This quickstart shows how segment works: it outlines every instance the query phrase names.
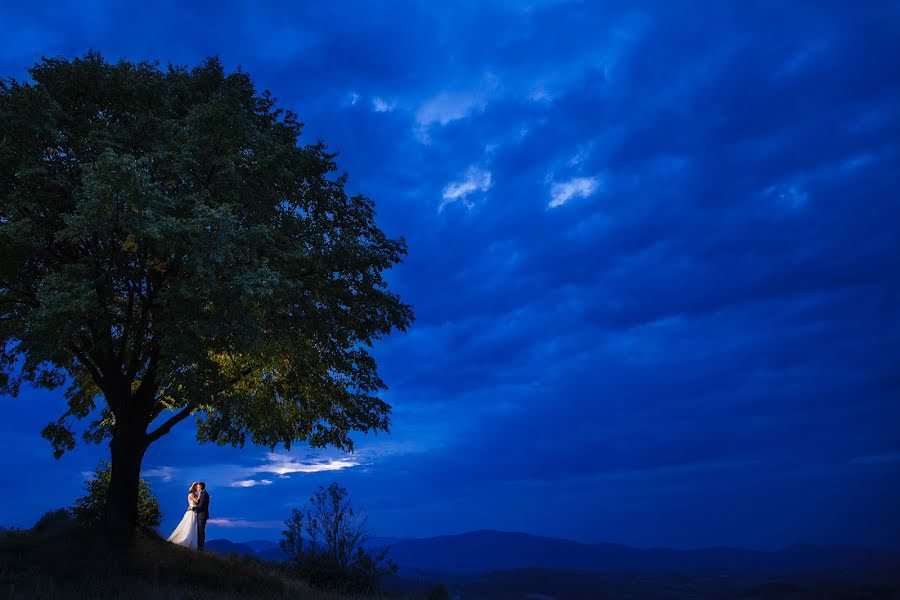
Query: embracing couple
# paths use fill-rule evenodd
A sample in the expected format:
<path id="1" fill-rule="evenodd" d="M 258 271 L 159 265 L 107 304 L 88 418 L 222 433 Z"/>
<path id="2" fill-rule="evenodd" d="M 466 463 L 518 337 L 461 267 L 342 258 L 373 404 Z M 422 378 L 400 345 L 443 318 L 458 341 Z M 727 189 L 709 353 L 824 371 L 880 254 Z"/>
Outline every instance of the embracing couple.
<path id="1" fill-rule="evenodd" d="M 187 497 L 188 503 L 188 508 L 179 524 L 169 537 L 167 541 L 191 548 L 203 551 L 205 542 L 205 528 L 209 515 L 208 509 L 209 505 L 209 496 L 204 482 L 196 482 L 191 484 Z"/>

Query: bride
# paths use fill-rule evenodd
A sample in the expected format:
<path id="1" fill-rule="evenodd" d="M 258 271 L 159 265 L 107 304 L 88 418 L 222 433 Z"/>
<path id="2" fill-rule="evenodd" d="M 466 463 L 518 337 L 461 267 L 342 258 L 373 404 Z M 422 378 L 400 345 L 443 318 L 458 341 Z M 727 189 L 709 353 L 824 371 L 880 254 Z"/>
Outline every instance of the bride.
<path id="1" fill-rule="evenodd" d="M 197 550 L 198 544 L 198 536 L 197 513 L 191 509 L 198 504 L 198 496 L 199 484 L 195 482 L 191 484 L 187 497 L 188 503 L 188 508 L 180 523 L 168 538 L 168 541 L 180 545 Z"/>

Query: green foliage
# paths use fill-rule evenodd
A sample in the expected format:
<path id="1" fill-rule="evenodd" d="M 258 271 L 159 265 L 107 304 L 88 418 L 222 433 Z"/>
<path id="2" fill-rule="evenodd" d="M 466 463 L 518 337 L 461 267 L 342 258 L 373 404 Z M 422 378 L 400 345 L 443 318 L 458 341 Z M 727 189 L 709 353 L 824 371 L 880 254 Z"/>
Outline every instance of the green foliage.
<path id="1" fill-rule="evenodd" d="M 99 525 L 102 521 L 111 481 L 111 472 L 109 462 L 101 461 L 96 470 L 93 478 L 85 482 L 86 495 L 75 500 L 71 510 L 73 515 L 81 522 L 92 525 Z M 137 526 L 146 529 L 160 526 L 162 516 L 158 500 L 152 491 L 148 481 L 140 479 L 139 486 Z"/>
<path id="2" fill-rule="evenodd" d="M 302 441 L 319 448 L 330 444 L 352 452 L 351 431 L 388 430 L 390 407 L 378 395 L 385 387 L 369 349 L 375 340 L 413 322 L 413 312 L 388 287 L 383 275 L 407 253 L 404 238 L 388 238 L 376 225 L 373 200 L 345 193 L 346 174 L 336 175 L 335 155 L 322 143 L 299 145 L 302 124 L 267 91 L 258 93 L 247 72 L 226 73 L 218 59 L 210 58 L 193 68 L 121 61 L 112 65 L 93 52 L 73 60 L 46 57 L 29 69 L 31 81 L 0 80 L 0 393 L 16 395 L 23 381 L 50 389 L 67 384 L 68 410 L 43 431 L 58 456 L 76 445 L 75 422 L 93 415 L 82 439 L 96 444 L 117 433 L 138 441 L 129 447 L 146 447 L 186 417 L 195 416 L 199 441 L 238 445 L 249 442 L 273 448 Z"/>
<path id="3" fill-rule="evenodd" d="M 369 593 L 377 591 L 380 577 L 397 571 L 399 567 L 387 558 L 388 548 L 383 548 L 373 555 L 362 547 L 369 538 L 366 526 L 366 518 L 354 509 L 347 495 L 347 490 L 332 482 L 328 487 L 320 486 L 310 500 L 310 506 L 303 510 L 293 509 L 291 515 L 285 522 L 287 528 L 283 533 L 281 547 L 289 557 L 296 571 L 301 577 L 317 587 L 345 592 L 358 592 Z"/>

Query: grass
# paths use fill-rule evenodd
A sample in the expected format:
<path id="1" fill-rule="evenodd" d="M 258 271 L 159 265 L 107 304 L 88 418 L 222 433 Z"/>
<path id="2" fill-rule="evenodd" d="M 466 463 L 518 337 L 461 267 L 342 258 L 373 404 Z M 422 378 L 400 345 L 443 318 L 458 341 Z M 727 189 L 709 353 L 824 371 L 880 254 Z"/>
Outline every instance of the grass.
<path id="1" fill-rule="evenodd" d="M 352 597 L 313 589 L 305 582 L 290 576 L 282 566 L 247 557 L 226 557 L 199 552 L 168 543 L 154 533 L 141 533 L 125 548 L 114 545 L 100 533 L 74 522 L 61 522 L 46 530 L 14 530 L 0 533 L 0 599 L 29 598 L 127 598 L 155 600 L 188 598 L 192 600 L 223 599 L 347 600 Z"/>

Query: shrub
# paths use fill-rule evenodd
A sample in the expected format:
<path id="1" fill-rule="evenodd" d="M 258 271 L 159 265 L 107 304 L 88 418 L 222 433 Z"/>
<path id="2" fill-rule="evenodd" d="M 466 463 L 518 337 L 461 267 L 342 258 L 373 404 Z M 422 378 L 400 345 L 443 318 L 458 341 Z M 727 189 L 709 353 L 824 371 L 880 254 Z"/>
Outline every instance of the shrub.
<path id="1" fill-rule="evenodd" d="M 37 532 L 43 532 L 48 530 L 55 529 L 58 525 L 71 522 L 73 516 L 71 510 L 67 508 L 60 508 L 60 509 L 49 511 L 39 518 L 31 530 Z"/>
<path id="2" fill-rule="evenodd" d="M 316 587 L 340 591 L 369 593 L 377 591 L 380 577 L 397 571 L 398 566 L 386 558 L 388 549 L 384 548 L 374 555 L 367 552 L 363 546 L 370 536 L 366 528 L 366 518 L 355 510 L 347 497 L 347 490 L 333 483 L 326 488 L 321 485 L 310 500 L 310 506 L 304 511 L 293 509 L 290 518 L 285 521 L 286 526 L 280 546 L 290 558 L 291 564 L 298 575 Z"/>
<path id="3" fill-rule="evenodd" d="M 111 479 L 110 464 L 105 460 L 100 462 L 95 472 L 95 478 L 88 480 L 85 484 L 86 495 L 75 500 L 71 510 L 74 515 L 78 520 L 87 524 L 95 525 L 102 522 Z M 143 479 L 139 481 L 138 513 L 137 526 L 145 529 L 160 526 L 162 516 L 158 500 L 152 492 L 149 482 Z"/>

